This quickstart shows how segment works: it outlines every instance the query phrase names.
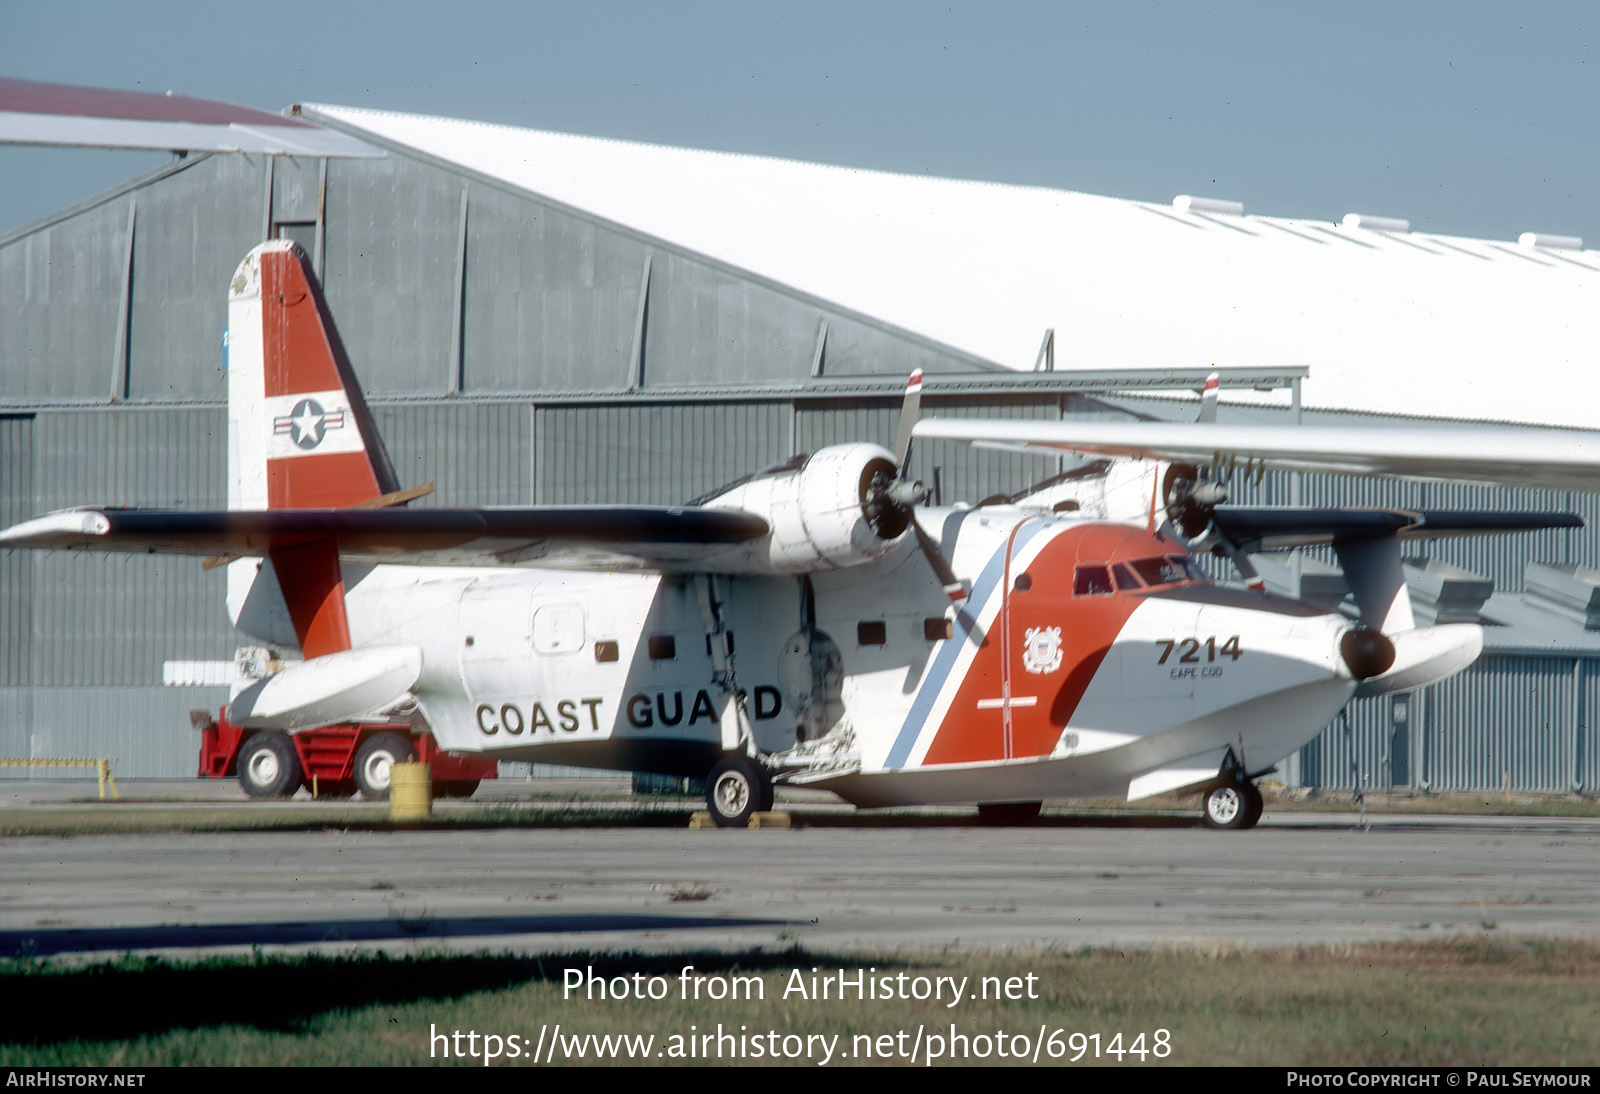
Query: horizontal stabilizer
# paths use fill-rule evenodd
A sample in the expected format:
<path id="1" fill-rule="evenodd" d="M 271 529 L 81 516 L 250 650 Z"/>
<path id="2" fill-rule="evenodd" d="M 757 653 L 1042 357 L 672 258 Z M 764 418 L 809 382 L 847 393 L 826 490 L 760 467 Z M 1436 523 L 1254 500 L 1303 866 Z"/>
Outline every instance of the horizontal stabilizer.
<path id="1" fill-rule="evenodd" d="M 1406 510 L 1375 508 L 1218 506 L 1213 513 L 1218 530 L 1234 544 L 1247 551 L 1273 550 L 1395 535 L 1400 540 L 1518 532 L 1584 527 L 1581 516 L 1564 512 L 1504 512 L 1469 510 Z"/>
<path id="2" fill-rule="evenodd" d="M 335 541 L 343 561 L 421 565 L 515 565 L 613 568 L 631 563 L 651 567 L 690 564 L 714 551 L 766 535 L 769 526 L 761 517 L 739 510 L 684 507 L 610 506 L 556 506 L 494 509 L 297 509 L 188 512 L 138 509 L 87 509 L 53 513 L 0 531 L 0 547 L 14 547 L 253 557 L 318 541 Z"/>
<path id="3" fill-rule="evenodd" d="M 340 651 L 288 666 L 241 692 L 229 706 L 229 721 L 248 728 L 294 730 L 353 721 L 366 714 L 384 709 L 403 699 L 422 673 L 422 653 L 413 646 L 392 646 Z"/>
<path id="4" fill-rule="evenodd" d="M 1382 427 L 1148 422 L 1060 421 L 926 418 L 912 430 L 915 437 L 1003 443 L 1008 446 L 1098 456 L 1175 461 L 1214 466 L 1236 463 L 1277 470 L 1346 474 L 1371 474 L 1410 479 L 1530 486 L 1591 492 L 1600 491 L 1600 432 L 1480 427 Z"/>

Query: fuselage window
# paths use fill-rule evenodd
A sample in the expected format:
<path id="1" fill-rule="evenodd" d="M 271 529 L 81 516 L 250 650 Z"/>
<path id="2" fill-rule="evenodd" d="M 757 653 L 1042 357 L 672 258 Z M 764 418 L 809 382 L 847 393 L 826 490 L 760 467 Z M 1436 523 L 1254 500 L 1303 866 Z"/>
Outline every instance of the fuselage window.
<path id="1" fill-rule="evenodd" d="M 1082 596 L 1110 594 L 1113 590 L 1111 578 L 1107 567 L 1100 565 L 1079 566 L 1076 571 L 1074 586 L 1074 595 Z"/>
<path id="2" fill-rule="evenodd" d="M 669 635 L 653 635 L 648 638 L 648 650 L 651 660 L 666 660 L 675 658 L 675 636 Z"/>
<path id="3" fill-rule="evenodd" d="M 858 644 L 862 646 L 877 645 L 886 645 L 886 623 L 882 621 L 864 621 L 858 623 Z"/>

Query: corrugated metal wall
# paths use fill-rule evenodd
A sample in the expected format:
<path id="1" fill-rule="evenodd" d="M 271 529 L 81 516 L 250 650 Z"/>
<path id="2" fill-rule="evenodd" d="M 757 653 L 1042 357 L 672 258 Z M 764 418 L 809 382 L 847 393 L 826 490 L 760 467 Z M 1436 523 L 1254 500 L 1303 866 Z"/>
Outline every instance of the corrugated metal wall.
<path id="1" fill-rule="evenodd" d="M 14 550 L 0 550 L 0 689 L 28 683 L 31 660 L 33 604 L 30 553 Z M 30 415 L 0 415 L 0 526 L 9 526 L 35 515 L 35 496 L 33 484 L 33 439 L 34 417 Z"/>
<path id="2" fill-rule="evenodd" d="M 462 339 L 464 389 L 472 392 L 531 390 L 618 390 L 627 388 L 646 250 L 642 244 L 555 209 L 534 208 L 528 200 L 489 187 L 470 186 L 467 222 L 465 306 Z M 467 183 L 455 181 L 458 219 L 461 189 Z"/>
<path id="3" fill-rule="evenodd" d="M 33 595 L 29 683 L 42 687 L 158 684 L 163 660 L 230 657 L 235 638 L 223 606 L 224 570 L 202 571 L 198 560 L 183 557 L 29 552 L 25 563 Z M 85 504 L 221 509 L 226 504 L 226 448 L 224 411 L 207 408 L 157 409 L 110 408 L 41 412 L 34 421 L 34 494 L 30 508 L 36 513 Z"/>
<path id="4" fill-rule="evenodd" d="M 0 362 L 0 393 L 20 398 L 105 398 L 109 395 L 126 263 L 126 245 L 132 198 L 113 200 L 0 247 Z"/>
<path id="5" fill-rule="evenodd" d="M 1386 699 L 1352 702 L 1318 738 L 1302 750 L 1300 761 L 1300 784 L 1307 786 L 1348 789 L 1386 789 L 1390 786 L 1389 755 L 1392 743 L 1390 701 Z"/>
<path id="6" fill-rule="evenodd" d="M 640 406 L 544 407 L 538 411 L 535 424 L 536 501 L 541 504 L 583 504 L 607 502 L 642 504 L 679 504 L 731 480 L 779 460 L 789 454 L 789 408 L 781 403 L 698 404 Z"/>
<path id="7" fill-rule="evenodd" d="M 325 294 L 358 375 L 370 393 L 440 393 L 449 389 L 461 180 L 407 158 L 391 156 L 381 160 L 330 161 L 327 186 L 324 282 Z"/>
<path id="8" fill-rule="evenodd" d="M 107 758 L 115 761 L 111 771 L 116 778 L 167 778 L 193 776 L 197 767 L 198 737 L 188 717 L 191 709 L 217 710 L 228 699 L 226 688 L 85 687 L 0 689 L 0 749 L 7 758 Z M 0 768 L 0 778 L 93 779 L 93 771 L 66 768 Z"/>
<path id="9" fill-rule="evenodd" d="M 225 379 L 220 367 L 222 330 L 226 323 L 225 288 L 227 279 L 260 236 L 264 162 L 261 156 L 212 156 L 137 193 L 129 320 L 127 374 L 123 389 L 130 398 L 224 400 Z"/>
<path id="10" fill-rule="evenodd" d="M 522 403 L 490 404 L 447 403 L 374 407 L 374 417 L 402 488 L 433 481 L 437 484 L 435 493 L 412 504 L 422 506 L 528 505 L 532 500 L 531 409 Z"/>
<path id="11" fill-rule="evenodd" d="M 1431 739 L 1437 750 L 1432 754 L 1429 775 L 1434 790 L 1501 788 L 1508 779 L 1511 790 L 1570 791 L 1572 766 L 1573 661 L 1559 658 L 1491 657 L 1435 687 Z"/>
<path id="12" fill-rule="evenodd" d="M 1489 655 L 1457 676 L 1414 695 L 1354 700 L 1323 734 L 1300 753 L 1300 784 L 1343 789 L 1403 789 L 1436 791 L 1595 792 L 1600 774 L 1600 728 L 1593 725 L 1593 712 L 1600 708 L 1600 662 L 1585 658 Z"/>

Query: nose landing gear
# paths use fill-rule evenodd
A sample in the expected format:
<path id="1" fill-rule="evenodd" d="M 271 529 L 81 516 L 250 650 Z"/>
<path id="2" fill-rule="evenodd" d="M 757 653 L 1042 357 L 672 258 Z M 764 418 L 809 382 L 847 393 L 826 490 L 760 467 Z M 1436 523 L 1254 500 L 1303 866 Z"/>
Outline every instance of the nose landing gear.
<path id="1" fill-rule="evenodd" d="M 1246 779 L 1222 783 L 1207 790 L 1202 797 L 1202 819 L 1206 826 L 1217 829 L 1242 830 L 1252 828 L 1259 820 L 1263 810 L 1263 799 L 1258 788 Z"/>

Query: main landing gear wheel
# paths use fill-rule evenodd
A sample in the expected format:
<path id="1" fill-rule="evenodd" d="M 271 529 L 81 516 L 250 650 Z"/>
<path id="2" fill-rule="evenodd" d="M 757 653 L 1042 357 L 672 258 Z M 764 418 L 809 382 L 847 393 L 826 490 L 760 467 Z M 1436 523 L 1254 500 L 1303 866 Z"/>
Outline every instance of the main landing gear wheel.
<path id="1" fill-rule="evenodd" d="M 241 748 L 236 761 L 239 782 L 249 796 L 263 798 L 278 798 L 291 796 L 301 787 L 303 776 L 296 748 L 286 733 L 274 730 L 253 733 Z"/>
<path id="2" fill-rule="evenodd" d="M 773 803 L 773 789 L 770 774 L 759 764 L 744 755 L 729 755 L 722 758 L 712 769 L 707 779 L 707 802 L 709 811 L 719 827 L 747 827 L 753 813 L 770 811 Z"/>
<path id="3" fill-rule="evenodd" d="M 412 762 L 414 754 L 410 741 L 401 734 L 386 732 L 373 735 L 362 743 L 355 756 L 355 779 L 364 799 L 372 801 L 386 801 L 390 791 L 392 766 L 397 763 Z"/>
<path id="4" fill-rule="evenodd" d="M 1216 786 L 1205 792 L 1202 803 L 1202 819 L 1208 827 L 1227 830 L 1242 830 L 1251 828 L 1259 821 L 1263 810 L 1263 801 L 1259 790 L 1254 784 L 1246 782 L 1230 782 Z"/>
<path id="5" fill-rule="evenodd" d="M 980 823 L 987 825 L 1008 826 L 1033 824 L 1039 819 L 1043 803 L 1035 801 L 1031 802 L 979 803 L 978 816 Z"/>

